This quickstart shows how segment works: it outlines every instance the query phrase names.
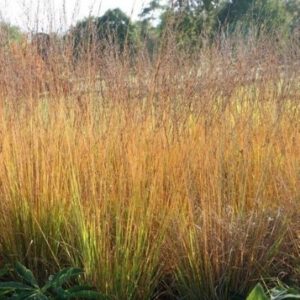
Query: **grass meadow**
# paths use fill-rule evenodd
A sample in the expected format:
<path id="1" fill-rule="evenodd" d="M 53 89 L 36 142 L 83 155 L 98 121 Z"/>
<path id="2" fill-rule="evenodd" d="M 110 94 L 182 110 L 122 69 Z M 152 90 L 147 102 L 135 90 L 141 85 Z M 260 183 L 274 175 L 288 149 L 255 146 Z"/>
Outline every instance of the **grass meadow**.
<path id="1" fill-rule="evenodd" d="M 18 260 L 34 271 L 42 280 L 64 266 L 78 266 L 85 270 L 87 280 L 110 299 L 242 299 L 258 281 L 270 285 L 279 280 L 297 287 L 300 283 L 300 131 L 299 44 L 294 40 L 282 42 L 268 37 L 254 38 L 243 39 L 239 37 L 223 38 L 193 54 L 177 50 L 171 37 L 152 57 L 141 47 L 133 57 L 125 51 L 121 54 L 113 47 L 107 47 L 101 55 L 93 48 L 74 63 L 69 47 L 54 42 L 46 63 L 36 52 L 36 48 L 26 42 L 0 49 L 0 265 Z"/>

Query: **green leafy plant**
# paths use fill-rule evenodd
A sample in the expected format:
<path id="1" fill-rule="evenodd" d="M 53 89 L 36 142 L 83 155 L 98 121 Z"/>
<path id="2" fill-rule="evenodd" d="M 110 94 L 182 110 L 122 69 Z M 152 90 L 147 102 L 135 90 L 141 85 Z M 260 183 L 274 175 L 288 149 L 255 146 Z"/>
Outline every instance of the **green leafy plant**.
<path id="1" fill-rule="evenodd" d="M 251 292 L 247 298 L 246 300 L 273 300 L 294 299 L 300 299 L 300 292 L 298 289 L 290 288 L 280 283 L 278 286 L 274 288 L 269 291 L 269 297 L 266 293 L 263 288 L 261 284 L 259 282 Z"/>
<path id="2" fill-rule="evenodd" d="M 73 299 L 106 299 L 106 297 L 100 293 L 92 290 L 89 286 L 79 285 L 72 286 L 67 288 L 65 287 L 68 281 L 76 279 L 84 273 L 80 268 L 67 268 L 63 269 L 54 275 L 51 275 L 46 283 L 42 286 L 39 285 L 32 272 L 19 262 L 15 263 L 14 271 L 20 279 L 20 281 L 10 281 L 0 282 L 0 299 L 4 299 L 23 300 L 28 299 L 41 300 L 54 299 L 58 300 Z M 9 268 L 5 268 L 0 271 L 1 278 L 9 273 Z"/>
<path id="3" fill-rule="evenodd" d="M 251 292 L 247 298 L 247 300 L 268 300 L 268 298 L 264 291 L 264 290 L 261 284 L 257 284 L 253 290 Z"/>

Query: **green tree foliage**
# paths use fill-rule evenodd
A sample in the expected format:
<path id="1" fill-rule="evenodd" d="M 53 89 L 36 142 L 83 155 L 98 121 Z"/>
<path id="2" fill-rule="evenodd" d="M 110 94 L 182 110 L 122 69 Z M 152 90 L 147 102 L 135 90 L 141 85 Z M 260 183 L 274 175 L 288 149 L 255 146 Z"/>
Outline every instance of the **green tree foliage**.
<path id="1" fill-rule="evenodd" d="M 285 2 L 286 8 L 289 13 L 291 17 L 291 20 L 290 27 L 292 31 L 296 29 L 297 31 L 297 28 L 300 32 L 300 1 L 298 0 L 286 0 Z"/>
<path id="2" fill-rule="evenodd" d="M 139 15 L 140 21 L 136 22 L 136 26 L 138 34 L 139 41 L 142 46 L 146 46 L 150 54 L 153 55 L 159 44 L 160 34 L 159 27 L 154 25 L 157 20 L 157 18 L 161 12 L 165 10 L 166 6 L 162 4 L 160 0 L 153 0 L 148 3 L 148 5 L 144 7 Z"/>
<path id="3" fill-rule="evenodd" d="M 219 5 L 219 0 L 177 0 L 172 2 L 168 8 L 162 16 L 161 26 L 164 27 L 172 25 L 172 29 L 176 32 L 177 37 L 177 41 L 179 45 L 185 48 L 187 47 L 192 48 L 201 45 L 201 34 L 209 34 L 211 30 L 213 23 L 215 11 Z"/>
<path id="4" fill-rule="evenodd" d="M 182 10 L 182 9 L 191 11 L 194 10 L 204 12 L 202 11 L 208 12 L 212 10 L 217 7 L 220 1 L 218 0 L 175 0 L 177 1 L 172 1 L 172 7 L 176 9 Z"/>
<path id="5" fill-rule="evenodd" d="M 114 43 L 118 43 L 123 50 L 126 43 L 133 45 L 136 39 L 136 35 L 135 28 L 134 24 L 132 23 L 127 15 L 119 9 L 115 9 L 113 10 L 109 10 L 101 17 L 96 20 L 96 28 L 99 40 L 104 39 L 108 41 L 110 40 Z"/>
<path id="6" fill-rule="evenodd" d="M 141 46 L 146 46 L 150 53 L 154 53 L 157 48 L 166 37 L 165 33 L 170 31 L 174 34 L 178 46 L 187 49 L 196 49 L 202 45 L 202 36 L 212 38 L 222 30 L 230 33 L 238 31 L 245 34 L 253 31 L 258 34 L 262 32 L 267 33 L 278 32 L 286 34 L 300 27 L 300 0 L 175 0 L 171 1 L 157 0 L 150 0 L 140 13 L 140 20 L 134 23 L 119 9 L 109 10 L 101 17 L 90 17 L 80 22 L 70 30 L 76 53 L 93 45 L 97 44 L 97 49 L 103 49 L 108 44 L 118 45 L 121 52 L 125 49 L 135 49 Z M 157 21 L 159 15 L 159 23 Z"/>
<path id="7" fill-rule="evenodd" d="M 219 33 L 220 30 L 225 30 L 229 33 L 238 31 L 242 33 L 247 34 L 254 31 L 258 36 L 261 32 L 268 33 L 278 32 L 283 36 L 300 27 L 300 0 L 173 0 L 161 16 L 161 23 L 160 28 L 165 28 L 169 25 L 176 34 L 178 45 L 191 49 L 191 48 L 201 46 L 202 42 L 201 36 L 212 37 Z"/>
<path id="8" fill-rule="evenodd" d="M 142 9 L 142 11 L 139 15 L 139 17 L 143 20 L 152 21 L 156 18 L 155 17 L 156 12 L 162 10 L 166 8 L 166 6 L 161 4 L 160 0 L 151 0 L 148 5 Z"/>
<path id="9" fill-rule="evenodd" d="M 160 37 L 158 28 L 154 26 L 153 25 L 149 20 L 142 20 L 135 23 L 138 36 L 138 47 L 142 48 L 146 47 L 146 48 L 151 56 L 152 57 L 157 49 L 159 44 Z"/>
<path id="10" fill-rule="evenodd" d="M 8 23 L 2 22 L 0 22 L 0 46 L 4 46 L 12 42 L 19 42 L 22 40 L 23 34 L 19 28 Z"/>
<path id="11" fill-rule="evenodd" d="M 273 32 L 274 30 L 283 32 L 287 32 L 290 21 L 290 17 L 286 8 L 286 3 L 281 0 L 233 0 L 224 2 L 217 14 L 217 23 L 220 29 L 226 27 L 230 33 L 237 30 L 237 29 L 247 34 L 254 25 L 258 33 L 262 30 L 265 32 Z"/>
<path id="12" fill-rule="evenodd" d="M 69 35 L 73 40 L 74 48 L 77 54 L 79 50 L 85 50 L 92 45 L 97 45 L 97 49 L 104 49 L 109 43 L 119 47 L 120 51 L 123 51 L 127 47 L 132 48 L 135 46 L 137 37 L 136 30 L 136 26 L 131 21 L 127 15 L 119 9 L 115 9 L 113 10 L 108 10 L 102 17 L 91 17 L 77 23 L 75 27 L 70 30 Z"/>

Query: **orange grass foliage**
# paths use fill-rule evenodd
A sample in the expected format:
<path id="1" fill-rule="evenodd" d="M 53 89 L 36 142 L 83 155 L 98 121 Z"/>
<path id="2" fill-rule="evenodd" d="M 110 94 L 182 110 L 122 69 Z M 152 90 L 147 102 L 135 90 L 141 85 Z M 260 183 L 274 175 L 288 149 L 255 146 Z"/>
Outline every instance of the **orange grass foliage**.
<path id="1" fill-rule="evenodd" d="M 72 93 L 59 93 L 51 89 L 45 94 L 35 93 L 34 89 L 39 89 L 32 66 L 38 68 L 32 54 L 14 55 L 1 52 L 0 60 L 7 63 L 0 73 L 1 91 L 0 114 L 0 227 L 0 256 L 6 261 L 20 260 L 32 268 L 42 277 L 65 265 L 79 265 L 85 269 L 88 277 L 98 289 L 115 299 L 142 299 L 183 296 L 189 299 L 229 299 L 233 292 L 244 296 L 257 280 L 276 278 L 299 284 L 300 277 L 299 268 L 300 141 L 299 72 L 296 63 L 299 52 L 292 42 L 284 51 L 286 65 L 282 65 L 282 52 L 262 47 L 272 43 L 267 39 L 247 45 L 228 38 L 221 47 L 202 48 L 194 57 L 178 52 L 172 45 L 161 50 L 152 62 L 145 52 L 136 53 L 134 64 L 126 54 L 117 56 L 111 51 L 89 60 L 96 53 L 91 53 L 73 68 L 70 64 L 57 64 L 71 59 L 66 53 L 54 52 L 50 60 L 52 70 L 79 79 Z M 45 73 L 39 73 L 42 81 L 54 83 Z"/>

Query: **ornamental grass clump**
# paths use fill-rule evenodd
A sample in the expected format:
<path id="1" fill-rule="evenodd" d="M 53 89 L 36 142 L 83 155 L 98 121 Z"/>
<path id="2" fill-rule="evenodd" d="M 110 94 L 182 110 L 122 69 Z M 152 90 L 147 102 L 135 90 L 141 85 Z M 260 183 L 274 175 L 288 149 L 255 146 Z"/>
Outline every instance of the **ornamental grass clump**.
<path id="1" fill-rule="evenodd" d="M 69 45 L 53 47 L 46 64 L 28 44 L 21 44 L 12 49 L 0 51 L 0 264 L 21 261 L 42 281 L 66 266 L 78 266 L 85 270 L 85 276 L 101 293 L 114 299 L 158 299 L 163 296 L 197 299 L 227 299 L 233 295 L 246 296 L 257 281 L 279 279 L 299 286 L 299 250 L 300 224 L 299 220 L 300 188 L 300 112 L 299 69 L 296 64 L 300 57 L 299 49 L 291 39 L 280 51 L 271 46 L 277 40 L 263 35 L 257 40 L 251 39 L 245 44 L 233 37 L 202 48 L 195 54 L 179 51 L 171 36 L 151 58 L 143 48 L 135 53 L 114 51 L 113 44 L 99 55 L 90 50 L 74 63 Z M 69 82 L 69 88 L 62 88 Z"/>

